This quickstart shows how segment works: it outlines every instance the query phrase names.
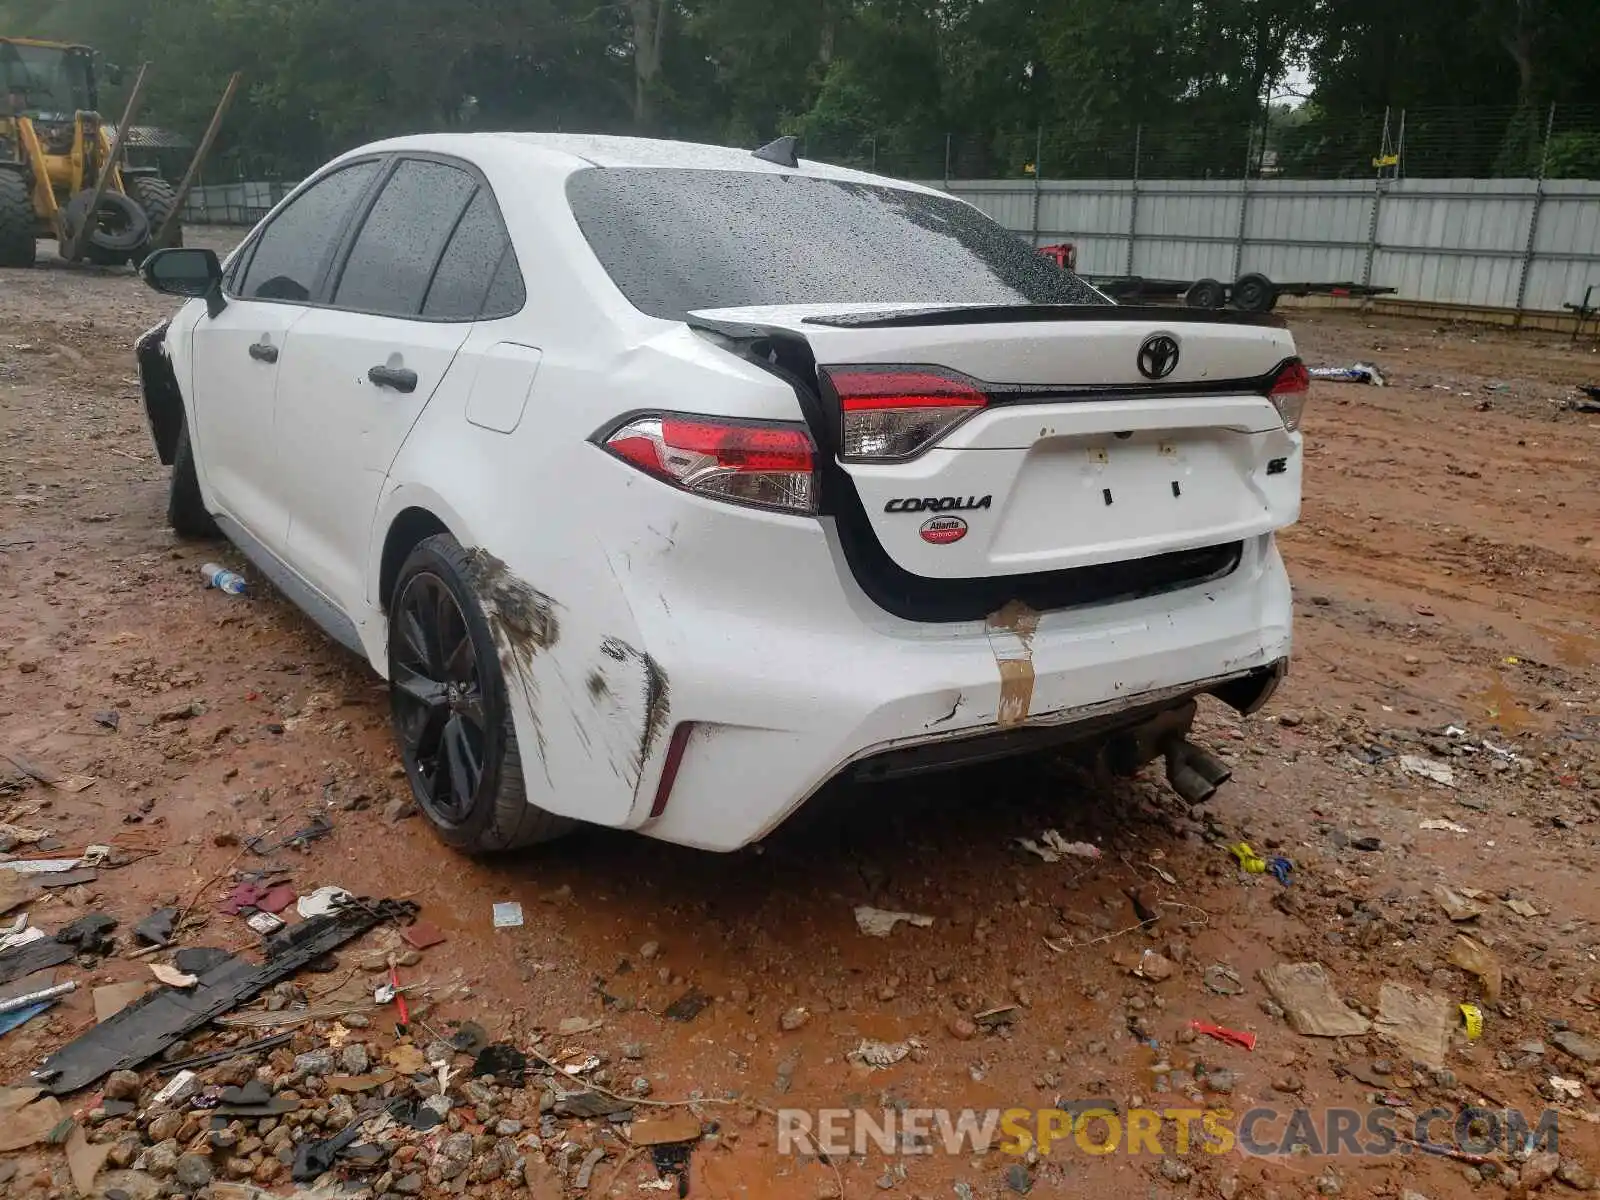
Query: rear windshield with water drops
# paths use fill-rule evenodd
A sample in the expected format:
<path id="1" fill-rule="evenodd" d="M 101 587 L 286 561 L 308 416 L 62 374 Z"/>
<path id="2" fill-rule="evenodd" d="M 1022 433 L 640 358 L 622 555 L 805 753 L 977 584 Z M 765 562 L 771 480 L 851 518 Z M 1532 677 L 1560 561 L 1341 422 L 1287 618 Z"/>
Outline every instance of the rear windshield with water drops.
<path id="1" fill-rule="evenodd" d="M 969 206 L 948 197 L 850 181 L 794 174 L 661 168 L 592 168 L 573 173 L 567 184 L 568 201 L 595 255 L 630 302 L 648 315 L 676 320 L 698 309 L 756 305 L 847 303 L 1093 304 L 1106 303 L 1074 275 L 1032 250 L 1024 241 Z"/>

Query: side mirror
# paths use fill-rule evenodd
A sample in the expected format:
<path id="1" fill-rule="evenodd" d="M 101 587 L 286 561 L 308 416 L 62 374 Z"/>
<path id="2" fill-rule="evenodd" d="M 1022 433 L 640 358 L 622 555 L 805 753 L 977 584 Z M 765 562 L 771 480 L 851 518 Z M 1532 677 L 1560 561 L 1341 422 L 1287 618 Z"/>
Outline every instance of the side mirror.
<path id="1" fill-rule="evenodd" d="M 213 317 L 224 305 L 221 293 L 222 269 L 216 253 L 210 249 L 170 247 L 156 250 L 145 259 L 141 267 L 141 275 L 149 286 L 160 293 L 188 298 L 206 298 Z"/>

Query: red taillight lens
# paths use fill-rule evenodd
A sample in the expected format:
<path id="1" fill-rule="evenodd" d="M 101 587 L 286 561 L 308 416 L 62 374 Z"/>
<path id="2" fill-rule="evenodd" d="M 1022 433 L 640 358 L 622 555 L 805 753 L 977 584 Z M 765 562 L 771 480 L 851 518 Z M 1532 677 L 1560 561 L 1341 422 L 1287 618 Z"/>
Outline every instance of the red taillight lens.
<path id="1" fill-rule="evenodd" d="M 928 368 L 847 366 L 822 369 L 839 398 L 842 416 L 841 460 L 848 461 L 902 461 L 922 453 L 986 405 L 986 396 L 972 381 L 949 372 Z"/>
<path id="2" fill-rule="evenodd" d="M 815 513 L 814 447 L 807 431 L 801 426 L 668 414 L 652 414 L 631 419 L 604 439 L 602 445 L 621 460 L 688 491 L 721 500 L 797 513 Z"/>
<path id="3" fill-rule="evenodd" d="M 1310 375 L 1304 363 L 1298 359 L 1292 359 L 1281 366 L 1268 392 L 1268 396 L 1279 413 L 1286 430 L 1293 432 L 1298 429 L 1310 386 Z"/>

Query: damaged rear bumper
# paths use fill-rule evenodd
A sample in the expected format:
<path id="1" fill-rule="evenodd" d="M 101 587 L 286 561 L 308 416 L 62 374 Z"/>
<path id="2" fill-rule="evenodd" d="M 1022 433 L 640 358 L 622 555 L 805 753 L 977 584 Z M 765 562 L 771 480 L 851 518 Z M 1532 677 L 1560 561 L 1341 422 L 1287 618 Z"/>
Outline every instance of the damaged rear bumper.
<path id="1" fill-rule="evenodd" d="M 758 619 L 722 620 L 713 636 L 693 637 L 684 609 L 676 607 L 675 641 L 695 651 L 682 657 L 661 651 L 673 684 L 671 757 L 659 774 L 660 787 L 641 791 L 630 825 L 651 836 L 714 850 L 733 850 L 767 835 L 829 780 L 842 776 L 885 778 L 1023 753 L 1124 731 L 1208 693 L 1247 713 L 1265 704 L 1285 670 L 1292 635 L 1289 582 L 1271 536 L 1247 542 L 1239 568 L 1215 583 L 1125 602 L 1025 616 L 1019 621 L 935 626 L 835 618 L 824 637 Z"/>

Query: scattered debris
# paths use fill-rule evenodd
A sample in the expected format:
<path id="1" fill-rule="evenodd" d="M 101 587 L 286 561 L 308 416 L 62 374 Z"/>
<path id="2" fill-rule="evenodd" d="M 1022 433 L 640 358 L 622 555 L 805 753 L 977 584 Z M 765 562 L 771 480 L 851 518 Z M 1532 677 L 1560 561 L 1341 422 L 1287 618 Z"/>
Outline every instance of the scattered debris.
<path id="1" fill-rule="evenodd" d="M 1067 842 L 1057 830 L 1045 829 L 1037 841 L 1027 838 L 1016 838 L 1016 843 L 1019 847 L 1037 856 L 1047 863 L 1058 863 L 1062 857 L 1073 857 L 1094 860 L 1102 858 L 1102 851 L 1091 843 L 1083 842 Z"/>
<path id="2" fill-rule="evenodd" d="M 569 1017 L 562 1020 L 557 1027 L 557 1032 L 564 1036 L 576 1036 L 596 1031 L 602 1028 L 604 1022 L 598 1018 L 576 1017 Z"/>
<path id="3" fill-rule="evenodd" d="M 9 761 L 24 774 L 53 789 L 69 793 L 76 793 L 84 790 L 96 782 L 95 777 L 62 774 L 26 758 L 14 751 L 0 748 L 0 757 Z"/>
<path id="4" fill-rule="evenodd" d="M 174 936 L 176 922 L 180 914 L 176 907 L 168 907 L 157 910 L 136 924 L 133 931 L 136 937 L 145 943 L 158 946 L 167 946 Z"/>
<path id="5" fill-rule="evenodd" d="M 93 991 L 92 996 L 97 1024 L 103 1022 L 143 996 L 148 987 L 146 981 L 140 980 L 97 987 Z"/>
<path id="6" fill-rule="evenodd" d="M 41 875 L 45 874 L 70 872 L 79 865 L 79 858 L 59 858 L 57 859 L 40 859 L 8 860 L 0 863 L 0 870 L 15 872 L 19 874 Z"/>
<path id="7" fill-rule="evenodd" d="M 41 875 L 38 880 L 39 887 L 47 889 L 54 889 L 72 887 L 95 882 L 99 877 L 98 872 L 92 869 L 81 868 L 62 872 L 54 872 Z"/>
<path id="8" fill-rule="evenodd" d="M 287 848 L 304 851 L 311 842 L 330 835 L 335 827 L 324 814 L 313 813 L 308 824 L 296 830 L 274 843 L 263 844 L 264 835 L 247 839 L 243 845 L 257 856 L 265 856 L 278 850 Z"/>
<path id="9" fill-rule="evenodd" d="M 854 910 L 855 920 L 860 931 L 869 936 L 887 938 L 898 923 L 904 922 L 917 927 L 931 927 L 935 918 L 926 915 L 878 909 L 867 905 L 859 905 Z"/>
<path id="10" fill-rule="evenodd" d="M 1487 947 L 1467 935 L 1457 935 L 1449 960 L 1451 964 L 1479 978 L 1483 988 L 1485 1001 L 1492 1007 L 1498 1005 L 1503 984 L 1503 970 L 1498 960 Z"/>
<path id="11" fill-rule="evenodd" d="M 327 886 L 317 889 L 308 895 L 300 897 L 296 905 L 297 911 L 302 918 L 309 919 L 333 914 L 339 911 L 354 898 L 350 892 L 336 886 Z"/>
<path id="12" fill-rule="evenodd" d="M 150 968 L 152 973 L 158 981 L 169 987 L 181 989 L 187 989 L 195 987 L 199 982 L 199 977 L 187 974 L 170 965 L 158 963 L 151 963 Z"/>
<path id="13" fill-rule="evenodd" d="M 335 948 L 385 921 L 410 919 L 417 907 L 408 901 L 357 901 L 329 915 L 314 917 L 267 940 L 267 960 L 259 966 L 235 957 L 205 973 L 193 991 L 158 990 L 94 1027 L 46 1059 L 32 1077 L 55 1095 L 68 1094 L 117 1069 L 133 1067 L 162 1052 L 175 1040 L 204 1025 Z"/>
<path id="14" fill-rule="evenodd" d="M 711 997 L 695 989 L 691 989 L 674 1001 L 664 1010 L 663 1015 L 667 1019 L 684 1023 L 694 1020 L 711 1002 Z"/>
<path id="15" fill-rule="evenodd" d="M 524 916 L 521 904 L 514 901 L 498 902 L 493 905 L 493 928 L 510 928 L 523 926 Z"/>
<path id="16" fill-rule="evenodd" d="M 690 1112 L 680 1110 L 664 1116 L 639 1118 L 632 1123 L 629 1130 L 629 1140 L 636 1146 L 652 1146 L 697 1141 L 702 1135 L 701 1121 Z"/>
<path id="17" fill-rule="evenodd" d="M 1018 1005 L 1008 1004 L 987 1009 L 973 1014 L 972 1021 L 979 1028 L 991 1031 L 1003 1025 L 1013 1024 L 1018 1012 Z"/>
<path id="18" fill-rule="evenodd" d="M 0 1090 L 0 1153 L 17 1150 L 43 1142 L 62 1122 L 65 1116 L 59 1101 L 53 1096 L 40 1096 L 39 1090 L 31 1087 L 15 1087 Z"/>
<path id="19" fill-rule="evenodd" d="M 0 984 L 8 983 L 42 970 L 69 962 L 74 958 L 75 952 L 72 947 L 48 938 L 38 931 L 34 930 L 39 935 L 22 944 L 15 944 L 0 953 Z"/>
<path id="20" fill-rule="evenodd" d="M 256 912 L 246 919 L 246 925 L 255 932 L 264 936 L 268 936 L 279 931 L 285 927 L 285 923 L 282 919 L 270 912 Z"/>
<path id="21" fill-rule="evenodd" d="M 511 1086 L 520 1086 L 526 1074 L 528 1063 L 526 1055 L 516 1047 L 508 1043 L 494 1043 L 485 1046 L 478 1052 L 470 1072 L 474 1078 L 492 1075 L 496 1081 Z"/>
<path id="22" fill-rule="evenodd" d="M 1196 1033 L 1211 1037 L 1222 1042 L 1240 1046 L 1245 1049 L 1254 1051 L 1258 1035 L 1245 1031 L 1239 1031 L 1213 1024 L 1192 1019 L 1188 1027 Z"/>
<path id="23" fill-rule="evenodd" d="M 1452 1005 L 1448 999 L 1429 992 L 1419 992 L 1400 984 L 1386 982 L 1381 986 L 1378 1012 L 1373 1025 L 1374 1031 L 1396 1042 L 1415 1060 L 1435 1068 L 1442 1066 L 1449 1048 L 1449 1037 L 1454 1022 Z"/>
<path id="24" fill-rule="evenodd" d="M 865 1038 L 854 1051 L 850 1051 L 847 1057 L 850 1061 L 873 1068 L 886 1068 L 897 1064 L 909 1056 L 912 1048 L 912 1043 L 908 1041 L 889 1043 Z"/>
<path id="25" fill-rule="evenodd" d="M 165 1064 L 156 1070 L 158 1074 L 170 1074 L 186 1071 L 190 1068 L 207 1066 L 261 1053 L 290 1042 L 295 1035 L 291 1033 L 282 1033 L 253 1042 L 203 1054 Z"/>
<path id="26" fill-rule="evenodd" d="M 1330 382 L 1340 382 L 1364 384 L 1380 387 L 1386 386 L 1386 381 L 1381 369 L 1373 364 L 1359 362 L 1348 366 L 1322 366 L 1309 368 L 1308 373 L 1311 378 Z"/>
<path id="27" fill-rule="evenodd" d="M 1283 1010 L 1292 1028 L 1304 1036 L 1331 1037 L 1356 1036 L 1369 1032 L 1370 1022 L 1345 1004 L 1335 991 L 1321 963 L 1278 963 L 1261 971 L 1258 976 L 1273 998 Z"/>
<path id="28" fill-rule="evenodd" d="M 1530 902 L 1517 898 L 1512 898 L 1505 901 L 1506 907 L 1518 915 L 1527 918 L 1539 917 L 1540 911 Z"/>
<path id="29" fill-rule="evenodd" d="M 1416 755 L 1402 755 L 1399 759 L 1400 768 L 1406 773 L 1419 776 L 1448 787 L 1455 787 L 1455 778 L 1453 768 L 1443 762 Z"/>
<path id="30" fill-rule="evenodd" d="M 418 921 L 401 929 L 400 936 L 407 944 L 420 951 L 441 943 L 447 940 L 446 935 L 435 925 L 426 921 Z"/>
<path id="31" fill-rule="evenodd" d="M 1450 920 L 1458 923 L 1472 921 L 1482 916 L 1485 911 L 1484 906 L 1445 885 L 1441 884 L 1434 887 L 1433 893 Z"/>
<path id="32" fill-rule="evenodd" d="M 1153 949 L 1146 948 L 1131 969 L 1133 975 L 1155 982 L 1161 982 L 1170 978 L 1176 971 L 1176 964 L 1166 957 Z"/>
<path id="33" fill-rule="evenodd" d="M 1551 1042 L 1564 1053 L 1587 1066 L 1600 1065 L 1600 1042 L 1573 1030 L 1563 1030 L 1552 1035 Z"/>
<path id="34" fill-rule="evenodd" d="M 1461 1014 L 1466 1035 L 1469 1042 L 1476 1041 L 1482 1034 L 1484 1017 L 1482 1011 L 1477 1005 L 1469 1003 L 1458 1004 L 1458 1010 Z"/>
<path id="35" fill-rule="evenodd" d="M 1584 1092 L 1583 1083 L 1579 1080 L 1552 1075 L 1548 1079 L 1548 1085 L 1551 1091 L 1561 1098 L 1572 1101 L 1577 1101 L 1582 1099 Z"/>
<path id="36" fill-rule="evenodd" d="M 1419 829 L 1426 831 L 1447 831 L 1455 833 L 1466 834 L 1471 832 L 1468 828 L 1450 820 L 1437 818 L 1425 819 L 1419 823 Z"/>
<path id="37" fill-rule="evenodd" d="M 111 952 L 112 946 L 110 935 L 118 926 L 118 921 L 110 916 L 94 913 L 80 917 L 58 930 L 55 940 L 60 943 L 74 947 L 77 953 L 83 955 L 102 956 Z"/>
<path id="38" fill-rule="evenodd" d="M 1209 991 L 1221 995 L 1229 996 L 1242 994 L 1245 988 L 1240 975 L 1236 970 L 1224 964 L 1213 964 L 1205 969 L 1202 980 Z"/>

